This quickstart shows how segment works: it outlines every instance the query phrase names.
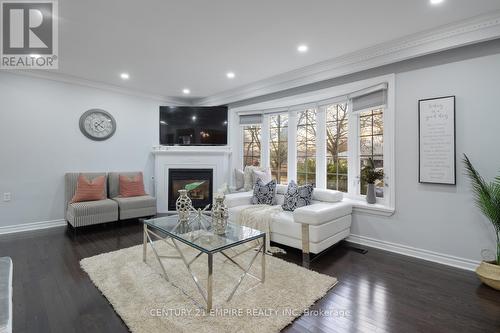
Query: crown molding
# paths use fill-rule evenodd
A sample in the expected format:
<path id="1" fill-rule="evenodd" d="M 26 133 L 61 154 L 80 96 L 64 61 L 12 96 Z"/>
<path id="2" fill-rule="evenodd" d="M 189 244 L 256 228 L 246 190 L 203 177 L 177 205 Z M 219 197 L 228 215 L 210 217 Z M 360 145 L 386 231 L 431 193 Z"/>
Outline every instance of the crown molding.
<path id="1" fill-rule="evenodd" d="M 218 105 L 231 103 L 277 92 L 366 70 L 401 61 L 468 45 L 495 39 L 500 37 L 500 10 L 491 13 L 415 34 L 392 41 L 380 44 L 335 58 L 281 74 L 227 91 L 194 101 L 195 105 Z"/>
<path id="2" fill-rule="evenodd" d="M 180 106 L 183 105 L 192 105 L 191 99 L 178 98 L 152 94 L 136 90 L 96 81 L 88 80 L 65 74 L 40 70 L 34 71 L 12 70 L 2 72 L 12 74 L 37 78 L 77 85 L 108 91 L 112 92 L 156 101 L 170 105 Z"/>

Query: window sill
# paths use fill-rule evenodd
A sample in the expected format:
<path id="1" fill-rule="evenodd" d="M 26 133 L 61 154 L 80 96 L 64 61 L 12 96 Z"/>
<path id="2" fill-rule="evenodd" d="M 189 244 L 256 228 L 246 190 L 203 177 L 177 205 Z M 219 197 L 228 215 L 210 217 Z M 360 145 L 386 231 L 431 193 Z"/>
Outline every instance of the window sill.
<path id="1" fill-rule="evenodd" d="M 366 201 L 347 198 L 343 199 L 353 205 L 353 212 L 358 213 L 388 217 L 393 215 L 395 211 L 395 208 L 380 204 L 368 204 Z"/>

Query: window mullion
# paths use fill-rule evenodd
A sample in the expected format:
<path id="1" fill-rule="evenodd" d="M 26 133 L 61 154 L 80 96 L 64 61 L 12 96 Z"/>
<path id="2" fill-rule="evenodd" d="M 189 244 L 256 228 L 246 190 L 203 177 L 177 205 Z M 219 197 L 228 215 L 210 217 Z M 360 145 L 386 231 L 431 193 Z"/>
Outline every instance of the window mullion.
<path id="1" fill-rule="evenodd" d="M 244 169 L 245 165 L 245 128 L 244 126 L 240 126 L 240 136 L 241 148 L 239 151 L 239 165 L 243 167 Z"/>
<path id="2" fill-rule="evenodd" d="M 289 111 L 288 114 L 288 174 L 288 181 L 292 180 L 297 181 L 297 126 L 298 116 L 296 111 Z"/>
<path id="3" fill-rule="evenodd" d="M 262 121 L 261 134 L 261 145 L 260 149 L 261 159 L 261 167 L 265 167 L 269 168 L 270 166 L 270 130 L 270 117 L 267 113 L 263 117 Z"/>
<path id="4" fill-rule="evenodd" d="M 384 197 L 382 201 L 384 205 L 385 204 L 392 206 L 394 206 L 394 193 L 391 187 L 394 185 L 390 176 L 392 170 L 393 164 L 391 158 L 392 157 L 391 152 L 393 148 L 393 140 L 390 139 L 391 136 L 393 138 L 391 131 L 394 131 L 394 124 L 389 121 L 390 109 L 386 108 L 384 111 L 382 118 L 383 118 L 384 128 L 382 135 L 384 145 L 382 151 L 384 158 Z M 391 135 L 388 134 L 391 133 Z"/>
<path id="5" fill-rule="evenodd" d="M 321 188 L 327 188 L 327 168 L 326 159 L 327 155 L 326 150 L 326 142 L 327 138 L 326 129 L 326 119 L 327 121 L 326 112 L 326 107 L 320 107 L 317 109 L 316 120 L 316 187 Z"/>
<path id="6" fill-rule="evenodd" d="M 360 176 L 359 169 L 359 126 L 359 117 L 357 114 L 350 112 L 351 108 L 351 103 L 349 103 L 348 108 L 349 115 L 348 116 L 348 183 L 348 194 L 351 196 L 355 196 L 359 195 L 359 174 Z"/>

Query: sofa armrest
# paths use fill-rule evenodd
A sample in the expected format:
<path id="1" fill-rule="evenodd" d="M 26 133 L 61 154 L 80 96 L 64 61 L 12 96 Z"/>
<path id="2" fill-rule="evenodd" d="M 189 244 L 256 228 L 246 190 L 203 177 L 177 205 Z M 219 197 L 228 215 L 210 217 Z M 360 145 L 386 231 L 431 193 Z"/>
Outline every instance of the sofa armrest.
<path id="1" fill-rule="evenodd" d="M 228 208 L 232 208 L 238 206 L 244 205 L 248 205 L 252 203 L 251 201 L 253 194 L 252 190 L 247 192 L 242 192 L 227 194 L 225 197 L 225 202 Z"/>
<path id="2" fill-rule="evenodd" d="M 293 217 L 295 222 L 303 224 L 316 225 L 320 225 L 337 219 L 344 216 L 348 215 L 352 213 L 352 205 L 344 200 L 340 202 L 332 203 L 317 203 L 302 207 L 296 209 L 293 213 Z"/>

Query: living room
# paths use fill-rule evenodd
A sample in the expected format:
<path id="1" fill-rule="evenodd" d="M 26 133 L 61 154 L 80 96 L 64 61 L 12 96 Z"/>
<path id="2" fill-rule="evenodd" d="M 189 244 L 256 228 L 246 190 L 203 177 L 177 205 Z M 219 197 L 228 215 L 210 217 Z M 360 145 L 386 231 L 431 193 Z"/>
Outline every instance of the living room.
<path id="1" fill-rule="evenodd" d="M 4 1 L 1 5 L 0 139 L 0 332 L 337 332 L 500 332 L 500 155 L 497 148 L 500 117 L 496 103 L 500 73 L 500 4 L 497 0 L 341 1 L 149 1 L 143 2 L 46 0 L 39 2 Z"/>

